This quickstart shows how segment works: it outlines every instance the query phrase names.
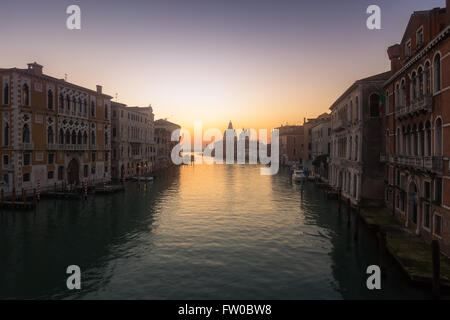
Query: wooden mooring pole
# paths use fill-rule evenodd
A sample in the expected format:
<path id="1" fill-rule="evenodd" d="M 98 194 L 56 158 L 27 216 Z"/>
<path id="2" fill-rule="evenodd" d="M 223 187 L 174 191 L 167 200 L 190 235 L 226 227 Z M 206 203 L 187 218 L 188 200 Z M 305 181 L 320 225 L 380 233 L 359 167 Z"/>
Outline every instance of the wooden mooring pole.
<path id="1" fill-rule="evenodd" d="M 440 248 L 439 241 L 437 240 L 433 240 L 431 245 L 432 249 L 432 261 L 433 271 L 432 286 L 432 290 L 434 298 L 439 298 L 440 294 Z"/>
<path id="2" fill-rule="evenodd" d="M 386 244 L 386 233 L 383 231 L 378 231 L 377 234 L 379 248 L 379 266 L 383 275 L 386 268 L 386 249 L 387 251 Z"/>

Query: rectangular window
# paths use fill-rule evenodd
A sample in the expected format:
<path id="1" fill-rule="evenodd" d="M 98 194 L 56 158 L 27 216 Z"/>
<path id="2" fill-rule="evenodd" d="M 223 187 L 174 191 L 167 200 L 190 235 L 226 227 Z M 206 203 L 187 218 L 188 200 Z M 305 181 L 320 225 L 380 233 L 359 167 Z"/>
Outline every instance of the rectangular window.
<path id="1" fill-rule="evenodd" d="M 58 179 L 59 181 L 63 180 L 64 176 L 64 168 L 63 166 L 59 166 L 58 169 Z"/>
<path id="2" fill-rule="evenodd" d="M 54 153 L 50 153 L 49 155 L 48 153 L 48 164 L 54 164 L 54 159 L 55 155 Z"/>
<path id="3" fill-rule="evenodd" d="M 9 166 L 9 155 L 4 155 L 3 158 L 3 166 L 5 167 Z"/>
<path id="4" fill-rule="evenodd" d="M 424 40 L 423 27 L 422 27 L 417 31 L 416 40 L 416 47 L 419 48 L 423 46 Z"/>
<path id="5" fill-rule="evenodd" d="M 84 177 L 87 178 L 88 177 L 88 173 L 89 167 L 88 165 L 84 165 Z"/>
<path id="6" fill-rule="evenodd" d="M 441 205 L 442 205 L 442 178 L 436 178 L 435 181 L 435 200 L 436 204 Z"/>
<path id="7" fill-rule="evenodd" d="M 48 171 L 48 178 L 49 180 L 54 178 L 54 171 Z"/>
<path id="8" fill-rule="evenodd" d="M 30 173 L 24 173 L 23 176 L 23 182 L 29 182 L 30 180 Z"/>
<path id="9" fill-rule="evenodd" d="M 29 166 L 30 164 L 30 157 L 31 159 L 30 153 L 25 153 L 24 156 L 23 161 L 23 165 L 25 166 Z"/>
<path id="10" fill-rule="evenodd" d="M 438 236 L 441 236 L 442 232 L 441 233 L 442 223 L 442 217 L 440 215 L 436 215 L 435 213 L 434 218 L 434 234 Z"/>
<path id="11" fill-rule="evenodd" d="M 94 151 L 91 155 L 91 159 L 93 163 L 94 162 L 96 161 L 96 155 Z"/>
<path id="12" fill-rule="evenodd" d="M 408 41 L 405 46 L 405 55 L 406 57 L 410 57 L 411 55 L 411 40 L 408 40 Z"/>

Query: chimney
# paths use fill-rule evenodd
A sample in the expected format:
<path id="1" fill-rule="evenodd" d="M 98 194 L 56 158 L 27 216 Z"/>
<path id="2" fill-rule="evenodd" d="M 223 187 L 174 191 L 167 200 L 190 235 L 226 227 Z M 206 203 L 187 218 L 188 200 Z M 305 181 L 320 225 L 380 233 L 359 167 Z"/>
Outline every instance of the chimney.
<path id="1" fill-rule="evenodd" d="M 43 66 L 38 64 L 39 63 L 33 62 L 35 63 L 29 63 L 28 65 L 28 69 L 36 74 L 41 75 L 43 74 Z"/>
<path id="2" fill-rule="evenodd" d="M 100 85 L 95 86 L 97 87 L 97 93 L 102 94 L 102 86 Z"/>
<path id="3" fill-rule="evenodd" d="M 399 44 L 395 44 L 395 45 L 390 46 L 387 51 L 389 58 L 391 62 L 391 71 L 394 72 L 395 72 L 401 68 L 401 59 L 400 61 L 401 55 L 401 47 Z M 449 1 L 450 1 L 450 0 L 446 0 Z"/>

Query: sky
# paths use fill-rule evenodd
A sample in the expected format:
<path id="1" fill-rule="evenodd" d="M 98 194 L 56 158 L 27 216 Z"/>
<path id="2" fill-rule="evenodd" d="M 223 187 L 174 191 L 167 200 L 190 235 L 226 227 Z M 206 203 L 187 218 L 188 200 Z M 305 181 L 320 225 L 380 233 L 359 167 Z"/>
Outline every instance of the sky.
<path id="1" fill-rule="evenodd" d="M 70 0 L 38 1 L 0 0 L 0 36 L 2 43 L 0 54 L 0 68 L 16 67 L 25 68 L 27 63 L 36 61 L 44 66 L 44 73 L 59 78 L 66 76 L 68 81 L 93 89 L 98 84 L 102 85 L 104 92 L 131 106 L 153 106 L 155 118 L 166 118 L 191 131 L 196 120 L 202 121 L 204 128 L 226 129 L 229 119 L 238 128 L 273 128 L 283 124 L 302 124 L 304 118 L 312 118 L 328 111 L 329 106 L 356 80 L 389 70 L 390 64 L 386 52 L 387 47 L 400 41 L 412 11 L 445 6 L 445 0 L 314 0 L 301 1 L 231 0 L 226 1 L 204 0 L 119 1 L 111 0 Z M 66 29 L 66 8 L 74 3 L 81 8 L 81 30 Z M 367 7 L 374 4 L 381 7 L 381 30 L 370 30 L 366 28 Z"/>

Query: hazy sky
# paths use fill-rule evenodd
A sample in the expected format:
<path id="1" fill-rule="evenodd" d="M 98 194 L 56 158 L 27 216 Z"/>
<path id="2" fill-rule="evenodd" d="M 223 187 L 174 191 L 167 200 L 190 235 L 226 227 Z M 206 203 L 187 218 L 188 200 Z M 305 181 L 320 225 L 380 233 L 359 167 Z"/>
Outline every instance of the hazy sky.
<path id="1" fill-rule="evenodd" d="M 69 81 L 94 89 L 96 84 L 102 84 L 105 92 L 113 96 L 118 93 L 118 100 L 129 105 L 146 106 L 151 103 L 157 118 L 165 118 L 191 129 L 195 120 L 202 120 L 205 127 L 225 128 L 230 119 L 238 127 L 269 128 L 288 123 L 301 123 L 304 117 L 314 117 L 326 111 L 335 99 L 355 80 L 388 70 L 390 65 L 385 51 L 389 45 L 399 42 L 412 11 L 445 6 L 445 0 L 355 0 L 267 1 L 263 0 L 219 1 L 166 0 L 162 1 L 64 0 L 40 1 L 0 0 L 0 36 L 2 43 L 0 54 L 0 67 L 26 67 L 26 63 L 35 61 L 43 65 L 46 74 L 61 78 L 67 73 Z M 366 8 L 372 4 L 380 5 L 382 12 L 382 30 L 373 31 L 366 28 Z M 66 7 L 72 4 L 80 5 L 82 15 L 81 30 L 67 30 L 66 25 Z"/>

